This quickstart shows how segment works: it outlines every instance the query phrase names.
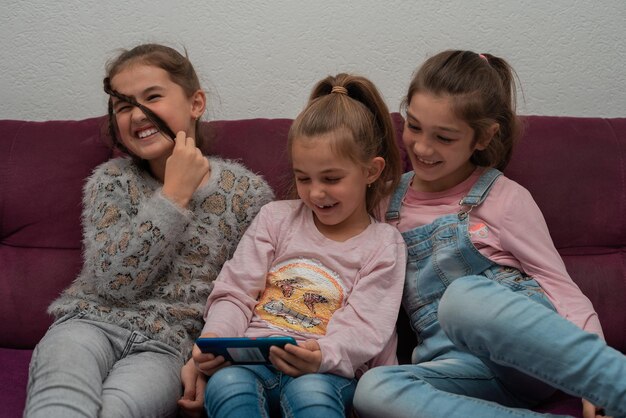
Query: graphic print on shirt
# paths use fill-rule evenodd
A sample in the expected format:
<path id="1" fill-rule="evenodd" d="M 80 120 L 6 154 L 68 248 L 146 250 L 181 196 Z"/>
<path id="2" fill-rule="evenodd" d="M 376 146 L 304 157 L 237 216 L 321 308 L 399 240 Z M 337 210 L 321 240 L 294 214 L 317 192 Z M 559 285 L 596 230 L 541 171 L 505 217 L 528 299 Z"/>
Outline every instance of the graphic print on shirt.
<path id="1" fill-rule="evenodd" d="M 476 238 L 485 239 L 487 238 L 489 234 L 489 230 L 486 224 L 485 224 L 481 222 L 481 223 L 474 224 L 469 226 L 468 230 L 471 238 Z"/>
<path id="2" fill-rule="evenodd" d="M 324 335 L 329 321 L 333 313 L 344 305 L 345 292 L 338 274 L 314 259 L 298 258 L 284 261 L 272 267 L 266 278 L 266 287 L 255 308 L 255 314 L 274 328 L 312 334 Z"/>

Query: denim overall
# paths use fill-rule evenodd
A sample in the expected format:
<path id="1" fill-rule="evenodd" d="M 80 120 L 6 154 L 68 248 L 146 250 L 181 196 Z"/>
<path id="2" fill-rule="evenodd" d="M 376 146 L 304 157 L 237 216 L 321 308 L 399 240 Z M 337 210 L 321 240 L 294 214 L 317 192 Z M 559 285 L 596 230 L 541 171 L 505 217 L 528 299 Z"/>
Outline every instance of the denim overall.
<path id="1" fill-rule="evenodd" d="M 459 351 L 442 330 L 437 317 L 439 301 L 450 283 L 461 276 L 482 275 L 526 296 L 550 308 L 554 309 L 536 281 L 513 268 L 500 266 L 482 255 L 471 242 L 469 231 L 469 215 L 472 209 L 480 205 L 486 198 L 491 188 L 502 173 L 495 169 L 489 169 L 482 175 L 469 192 L 459 203 L 460 209 L 457 214 L 446 215 L 438 218 L 432 223 L 402 233 L 408 249 L 407 267 L 403 299 L 403 306 L 409 317 L 411 326 L 417 335 L 418 344 L 413 353 L 412 363 L 428 361 L 452 351 Z M 386 216 L 387 221 L 398 220 L 401 204 L 413 177 L 413 171 L 404 174 L 398 187 L 392 197 Z"/>
<path id="2" fill-rule="evenodd" d="M 608 346 L 597 335 L 585 332 L 558 314 L 536 281 L 516 269 L 499 265 L 484 257 L 472 244 L 468 228 L 471 211 L 485 200 L 491 188 L 502 173 L 494 169 L 487 169 L 459 204 L 460 212 L 439 217 L 432 223 L 402 233 L 407 245 L 408 253 L 403 304 L 419 342 L 412 355 L 412 364 L 372 368 L 359 381 L 354 401 L 358 414 L 364 418 L 385 416 L 402 417 L 489 418 L 522 417 L 563 417 L 559 415 L 537 413 L 527 409 L 553 394 L 557 388 L 606 408 L 607 416 L 626 417 L 626 356 Z M 401 205 L 414 173 L 405 173 L 391 200 L 385 218 L 392 223 L 399 218 Z"/>

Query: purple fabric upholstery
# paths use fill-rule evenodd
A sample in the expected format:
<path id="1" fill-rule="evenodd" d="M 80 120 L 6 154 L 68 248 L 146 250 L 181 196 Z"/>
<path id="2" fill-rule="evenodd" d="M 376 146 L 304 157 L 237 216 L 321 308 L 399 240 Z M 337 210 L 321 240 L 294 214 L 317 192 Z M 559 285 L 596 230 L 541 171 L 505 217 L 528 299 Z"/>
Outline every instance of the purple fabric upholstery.
<path id="1" fill-rule="evenodd" d="M 529 189 L 544 214 L 555 245 L 561 254 L 572 278 L 592 301 L 601 321 L 607 342 L 622 352 L 626 352 L 626 313 L 623 302 L 626 298 L 626 118 L 613 119 L 554 117 L 532 116 L 526 118 L 525 138 L 520 143 L 505 174 Z"/>
<path id="2" fill-rule="evenodd" d="M 0 120 L 0 403 L 3 417 L 20 417 L 24 403 L 29 360 L 34 346 L 52 321 L 46 312 L 47 305 L 72 281 L 81 265 L 81 230 L 80 225 L 81 193 L 84 180 L 95 166 L 111 157 L 112 153 L 106 146 L 105 117 L 80 120 L 37 122 Z M 574 118 L 527 116 L 525 136 L 505 173 L 529 189 L 544 213 L 553 238 L 573 278 L 592 301 L 598 312 L 609 344 L 626 353 L 626 309 L 622 306 L 626 291 L 626 119 Z M 263 174 L 280 197 L 286 197 L 291 178 L 285 143 L 291 119 L 254 119 L 234 121 L 219 121 L 203 125 L 203 130 L 213 140 L 203 148 L 227 158 L 240 160 L 253 171 Z M 580 416 L 580 401 L 560 394 L 537 410 Z M 401 326 L 405 354 L 415 339 Z M 394 114 L 399 133 L 402 128 L 401 116 Z"/>

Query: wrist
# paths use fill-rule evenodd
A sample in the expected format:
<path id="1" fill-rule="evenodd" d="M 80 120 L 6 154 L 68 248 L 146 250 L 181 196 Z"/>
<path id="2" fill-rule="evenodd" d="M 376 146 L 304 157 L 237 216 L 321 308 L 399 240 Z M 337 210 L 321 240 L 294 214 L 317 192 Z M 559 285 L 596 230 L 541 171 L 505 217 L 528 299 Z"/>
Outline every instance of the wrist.
<path id="1" fill-rule="evenodd" d="M 185 209 L 187 208 L 190 201 L 190 197 L 182 196 L 176 193 L 169 190 L 165 185 L 162 189 L 162 195 L 173 203 L 182 208 Z"/>

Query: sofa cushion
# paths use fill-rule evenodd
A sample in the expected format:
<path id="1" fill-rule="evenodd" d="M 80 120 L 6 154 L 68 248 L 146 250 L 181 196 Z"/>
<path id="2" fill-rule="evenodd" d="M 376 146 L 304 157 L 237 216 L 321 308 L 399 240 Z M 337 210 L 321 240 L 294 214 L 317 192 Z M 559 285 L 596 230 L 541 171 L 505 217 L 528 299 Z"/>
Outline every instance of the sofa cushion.
<path id="1" fill-rule="evenodd" d="M 81 229 L 80 221 L 82 184 L 94 167 L 110 157 L 112 152 L 101 140 L 102 117 L 77 121 L 52 121 L 44 122 L 2 121 L 0 136 L 0 235 L 0 293 L 4 296 L 0 308 L 0 346 L 17 348 L 33 347 L 45 331 L 51 319 L 45 312 L 45 308 L 76 276 L 80 263 Z"/>

